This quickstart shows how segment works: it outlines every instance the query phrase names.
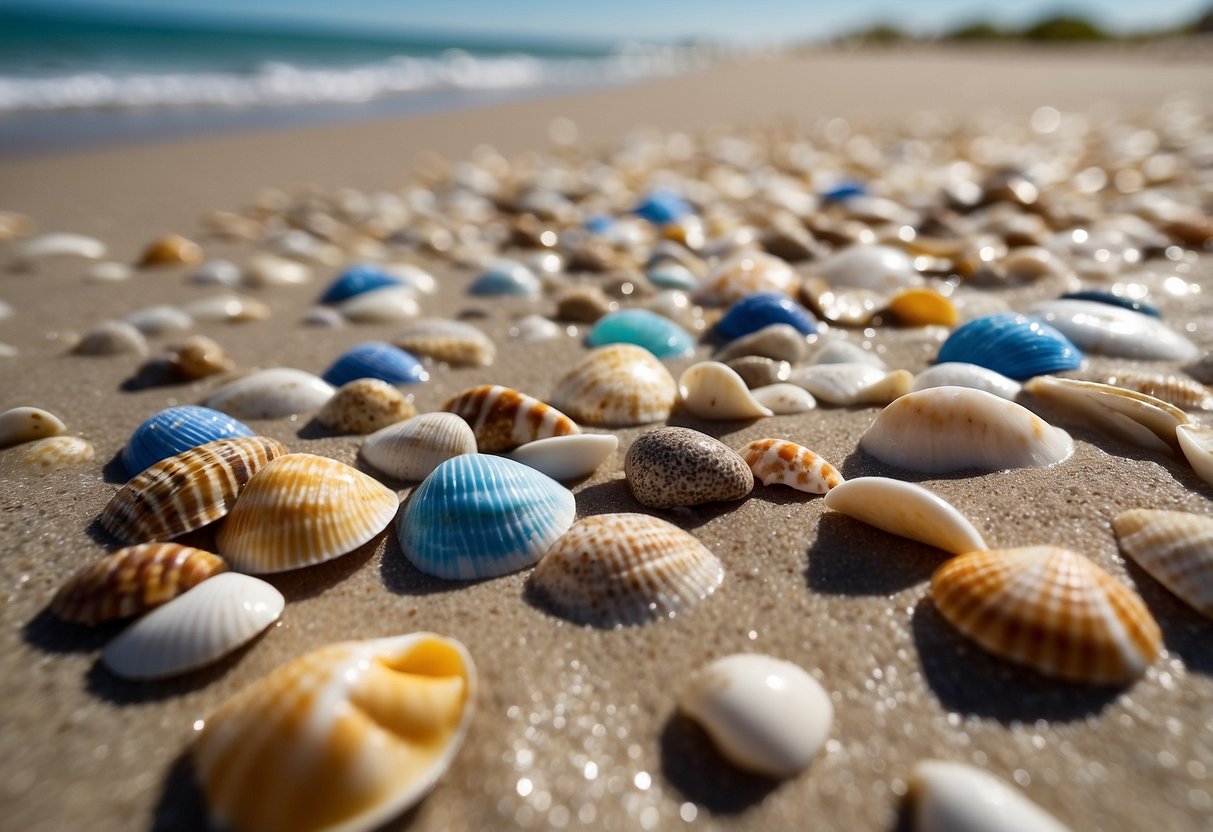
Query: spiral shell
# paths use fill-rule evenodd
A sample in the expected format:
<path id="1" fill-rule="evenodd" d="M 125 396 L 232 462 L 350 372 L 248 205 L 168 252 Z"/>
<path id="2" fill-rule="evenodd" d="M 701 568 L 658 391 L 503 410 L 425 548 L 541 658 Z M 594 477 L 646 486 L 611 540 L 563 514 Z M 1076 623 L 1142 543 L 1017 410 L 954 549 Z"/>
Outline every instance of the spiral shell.
<path id="1" fill-rule="evenodd" d="M 557 409 L 519 391 L 498 385 L 481 385 L 464 391 L 446 402 L 442 409 L 462 417 L 473 429 L 479 450 L 483 452 L 508 450 L 528 442 L 547 437 L 579 434 L 581 430 L 574 421 Z"/>
<path id="2" fill-rule="evenodd" d="M 677 385 L 667 369 L 648 351 L 634 345 L 615 344 L 593 350 L 557 383 L 552 398 L 554 404 L 573 418 L 588 424 L 612 426 L 629 426 L 664 420 L 669 417 L 678 395 Z"/>

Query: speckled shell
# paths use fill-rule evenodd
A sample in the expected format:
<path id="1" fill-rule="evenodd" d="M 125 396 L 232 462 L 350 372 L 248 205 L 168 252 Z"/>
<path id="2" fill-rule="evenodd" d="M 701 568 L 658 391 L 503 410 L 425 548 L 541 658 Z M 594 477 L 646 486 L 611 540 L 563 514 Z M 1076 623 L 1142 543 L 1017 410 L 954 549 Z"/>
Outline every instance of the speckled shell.
<path id="1" fill-rule="evenodd" d="M 386 342 L 372 341 L 355 345 L 338 357 L 322 376 L 323 380 L 331 385 L 339 386 L 361 378 L 378 379 L 394 385 L 414 384 L 428 380 L 429 374 L 413 355 L 402 349 Z"/>
<path id="2" fill-rule="evenodd" d="M 916 391 L 945 386 L 966 387 L 984 391 L 1009 400 L 1014 400 L 1019 394 L 1022 387 L 1020 383 L 986 367 L 963 362 L 947 362 L 931 366 L 914 377 L 912 390 Z"/>
<path id="3" fill-rule="evenodd" d="M 809 342 L 805 335 L 789 325 L 776 323 L 739 338 L 724 346 L 715 357 L 722 362 L 744 356 L 760 356 L 795 363 L 805 360 L 809 350 Z"/>
<path id="4" fill-rule="evenodd" d="M 472 714 L 476 692 L 476 673 L 471 658 L 461 643 L 427 632 L 326 646 L 287 663 L 232 697 L 207 719 L 192 748 L 193 766 L 213 822 L 218 826 L 250 832 L 341 830 L 345 832 L 371 832 L 416 803 L 448 768 L 461 743 Z"/>
<path id="5" fill-rule="evenodd" d="M 349 382 L 340 387 L 317 413 L 316 418 L 321 425 L 342 433 L 368 434 L 416 415 L 416 409 L 400 390 L 385 381 L 369 378 L 360 378 Z"/>
<path id="6" fill-rule="evenodd" d="M 955 330 L 941 347 L 936 362 L 965 362 L 983 366 L 1016 380 L 1022 380 L 1041 374 L 1078 369 L 1084 360 L 1083 352 L 1060 332 L 1043 322 L 1017 313 L 1001 312 L 973 319 Z"/>
<path id="7" fill-rule="evenodd" d="M 1198 350 L 1188 339 L 1156 318 L 1129 309 L 1088 300 L 1055 300 L 1036 304 L 1028 309 L 1028 313 L 1050 324 L 1081 349 L 1111 356 L 1149 360 L 1189 360 L 1198 356 Z"/>
<path id="8" fill-rule="evenodd" d="M 549 437 L 524 444 L 509 454 L 510 458 L 529 466 L 558 481 L 572 480 L 592 474 L 618 447 L 618 438 L 612 434 L 582 434 L 578 435 Z"/>
<path id="9" fill-rule="evenodd" d="M 646 624 L 688 611 L 716 590 L 725 575 L 720 560 L 693 536 L 669 523 L 645 514 L 625 513 L 590 516 L 577 522 L 552 545 L 531 576 L 531 584 L 557 614 L 579 623 L 608 628 Z"/>
<path id="10" fill-rule="evenodd" d="M 90 461 L 95 458 L 95 448 L 89 441 L 77 436 L 58 435 L 35 440 L 23 444 L 19 450 L 21 460 L 27 468 L 40 472 L 45 472 Z"/>
<path id="11" fill-rule="evenodd" d="M 797 275 L 786 262 L 772 255 L 756 251 L 744 251 L 720 264 L 703 282 L 695 295 L 696 301 L 706 305 L 722 306 L 734 303 L 751 294 L 758 292 L 779 292 L 785 294 L 794 292 L 799 281 Z"/>
<path id="12" fill-rule="evenodd" d="M 1033 395 L 1057 404 L 1079 417 L 1075 421 L 1084 426 L 1092 426 L 1112 435 L 1151 450 L 1169 453 L 1179 450 L 1175 427 L 1188 422 L 1187 414 L 1172 405 L 1142 393 L 1110 385 L 1042 375 L 1027 382 L 1023 389 Z"/>
<path id="13" fill-rule="evenodd" d="M 253 436 L 254 432 L 241 422 L 222 412 L 204 407 L 185 405 L 164 409 L 154 414 L 137 427 L 122 450 L 122 462 L 129 476 L 134 476 L 157 462 L 185 451 L 216 440 Z"/>
<path id="14" fill-rule="evenodd" d="M 177 234 L 169 234 L 150 243 L 144 250 L 138 263 L 141 268 L 184 265 L 191 266 L 200 264 L 203 259 L 203 252 L 198 244 Z"/>
<path id="15" fill-rule="evenodd" d="M 235 570 L 257 574 L 274 573 L 321 563 L 350 552 L 378 535 L 395 517 L 399 502 L 395 492 L 354 468 L 328 458 L 303 453 L 283 455 L 263 467 L 248 482 L 216 538 L 217 548 Z"/>
<path id="16" fill-rule="evenodd" d="M 740 376 L 726 365 L 712 360 L 692 365 L 679 378 L 679 391 L 682 407 L 691 414 L 706 420 L 738 420 L 755 419 L 773 415 L 773 411 L 757 402 Z"/>
<path id="17" fill-rule="evenodd" d="M 788 381 L 804 388 L 821 402 L 839 406 L 847 406 L 859 404 L 886 404 L 910 392 L 913 376 L 906 370 L 886 371 L 865 363 L 828 363 L 808 366 L 794 370 Z"/>
<path id="18" fill-rule="evenodd" d="M 981 534 L 968 519 L 949 503 L 920 485 L 883 477 L 860 477 L 841 484 L 827 495 L 825 502 L 827 507 L 893 534 L 921 542 L 954 554 L 983 551 L 988 548 Z"/>
<path id="19" fill-rule="evenodd" d="M 807 493 L 823 494 L 843 483 L 845 478 L 830 463 L 807 448 L 786 440 L 769 438 L 752 441 L 737 451 L 749 466 L 755 478 L 764 485 L 782 484 Z"/>
<path id="20" fill-rule="evenodd" d="M 916 327 L 935 325 L 953 327 L 959 322 L 959 313 L 951 300 L 933 289 L 920 287 L 905 289 L 894 295 L 889 301 L 887 309 L 902 324 Z"/>
<path id="21" fill-rule="evenodd" d="M 806 390 L 796 385 L 788 383 L 779 383 L 760 387 L 750 390 L 754 399 L 759 405 L 770 410 L 775 415 L 783 415 L 800 413 L 815 409 L 817 405 L 816 399 Z"/>
<path id="22" fill-rule="evenodd" d="M 1213 484 L 1213 427 L 1188 424 L 1181 424 L 1176 427 L 1176 436 L 1180 449 L 1198 477 L 1207 483 Z"/>
<path id="23" fill-rule="evenodd" d="M 552 398 L 554 404 L 573 418 L 588 424 L 614 426 L 630 426 L 664 420 L 669 417 L 678 395 L 677 385 L 667 369 L 648 351 L 633 345 L 617 344 L 599 348 L 591 352 L 557 383 Z"/>
<path id="24" fill-rule="evenodd" d="M 163 460 L 149 467 L 122 487 L 107 504 L 99 519 L 106 531 L 128 544 L 170 539 L 208 524 L 226 515 L 243 487 L 256 472 L 273 459 L 287 453 L 286 447 L 276 440 L 266 437 L 249 437 L 214 441 Z"/>
<path id="25" fill-rule="evenodd" d="M 59 588 L 50 604 L 51 611 L 60 618 L 72 622 L 92 625 L 105 621 L 138 615 L 165 603 L 201 582 L 229 568 L 223 559 L 203 550 L 171 543 L 151 543 L 123 548 L 80 569 Z"/>
<path id="26" fill-rule="evenodd" d="M 62 434 L 66 431 L 66 426 L 58 417 L 48 411 L 35 407 L 18 407 L 0 413 L 0 448 Z"/>
<path id="27" fill-rule="evenodd" d="M 1134 509 L 1121 514 L 1114 519 L 1113 525 L 1121 550 L 1178 597 L 1208 618 L 1213 618 L 1213 517 L 1177 511 Z"/>
<path id="28" fill-rule="evenodd" d="M 1206 386 L 1188 378 L 1171 374 L 1123 372 L 1108 374 L 1097 380 L 1104 383 L 1147 394 L 1182 409 L 1213 410 L 1213 394 Z"/>
<path id="29" fill-rule="evenodd" d="M 931 586 L 933 602 L 945 618 L 984 649 L 1004 659 L 1023 664 L 1050 676 L 1074 681 L 1110 685 L 1127 684 L 1143 674 L 1161 649 L 1161 631 L 1138 595 L 1080 554 L 1053 546 L 1034 546 L 965 554 L 948 561 L 935 572 Z"/>
<path id="30" fill-rule="evenodd" d="M 395 478 L 403 480 L 421 480 L 428 476 L 438 465 L 452 457 L 477 451 L 476 438 L 467 422 L 454 414 L 442 412 L 422 414 L 382 429 L 367 437 L 360 449 L 363 458 L 377 469 Z"/>
<path id="31" fill-rule="evenodd" d="M 466 390 L 445 402 L 442 409 L 455 414 L 466 420 L 472 428 L 480 451 L 485 452 L 508 450 L 534 440 L 554 436 L 572 435 L 580 433 L 580 429 L 574 421 L 557 409 L 519 391 L 498 385 L 482 385 Z"/>
<path id="32" fill-rule="evenodd" d="M 145 336 L 131 324 L 121 321 L 105 321 L 86 332 L 71 352 L 79 355 L 100 356 L 124 354 L 128 353 L 140 356 L 147 355 L 148 347 Z"/>
<path id="33" fill-rule="evenodd" d="M 481 331 L 471 324 L 460 321 L 441 319 L 422 319 L 407 326 L 394 337 L 393 342 L 398 346 L 416 355 L 424 356 L 455 366 L 490 366 L 495 359 L 496 349 L 492 340 Z"/>
<path id="34" fill-rule="evenodd" d="M 779 323 L 788 325 L 803 335 L 817 333 L 816 323 L 810 313 L 785 294 L 777 292 L 762 292 L 749 295 L 734 303 L 717 324 L 715 330 L 719 337 L 728 341 L 756 332 L 768 326 Z"/>
<path id="35" fill-rule="evenodd" d="M 726 445 L 707 435 L 687 428 L 675 427 L 662 427 L 643 433 L 634 441 L 625 458 L 625 475 L 634 497 L 644 505 L 655 508 L 670 508 L 741 499 L 753 490 L 754 476 L 743 458 Z"/>
<path id="36" fill-rule="evenodd" d="M 318 409 L 330 399 L 336 390 L 332 385 L 320 378 L 304 371 L 290 368 L 275 368 L 260 371 L 236 380 L 218 389 L 205 401 L 205 405 L 241 419 L 274 419 Z"/>
<path id="37" fill-rule="evenodd" d="M 928 760 L 915 764 L 910 781 L 910 793 L 914 807 L 915 829 L 919 832 L 1053 832 L 1069 832 L 1068 828 L 1025 797 L 1007 782 L 988 773 L 961 763 Z"/>
<path id="38" fill-rule="evenodd" d="M 914 268 L 910 257 L 899 249 L 881 245 L 853 245 L 829 256 L 812 267 L 812 273 L 823 279 L 832 287 L 850 287 L 888 293 L 902 288 L 922 284 L 922 278 Z"/>
<path id="39" fill-rule="evenodd" d="M 628 309 L 609 314 L 599 319 L 588 334 L 586 342 L 589 347 L 598 347 L 620 343 L 633 344 L 643 348 L 659 358 L 681 357 L 689 355 L 694 351 L 694 340 L 688 332 L 668 318 L 645 309 Z"/>

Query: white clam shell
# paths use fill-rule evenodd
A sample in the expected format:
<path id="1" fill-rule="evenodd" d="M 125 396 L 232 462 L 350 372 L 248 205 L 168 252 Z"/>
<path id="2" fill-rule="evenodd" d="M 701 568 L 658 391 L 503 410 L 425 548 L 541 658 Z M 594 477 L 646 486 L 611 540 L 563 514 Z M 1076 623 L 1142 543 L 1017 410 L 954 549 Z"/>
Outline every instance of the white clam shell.
<path id="1" fill-rule="evenodd" d="M 913 391 L 945 386 L 966 387 L 984 391 L 1008 400 L 1014 400 L 1023 387 L 1020 383 L 995 371 L 978 365 L 962 362 L 945 362 L 928 368 L 915 376 L 912 387 Z"/>
<path id="2" fill-rule="evenodd" d="M 242 281 L 242 274 L 240 268 L 232 262 L 224 259 L 214 259 L 201 264 L 190 276 L 190 281 L 199 285 L 238 286 Z"/>
<path id="3" fill-rule="evenodd" d="M 335 394 L 335 388 L 319 377 L 301 370 L 288 368 L 273 368 L 260 371 L 236 380 L 215 391 L 204 403 L 208 407 L 225 412 L 239 419 L 273 419 L 319 409 Z"/>
<path id="4" fill-rule="evenodd" d="M 262 301 L 233 294 L 220 294 L 183 304 L 180 308 L 198 322 L 238 322 L 260 320 L 268 317 L 271 311 L 269 305 Z"/>
<path id="5" fill-rule="evenodd" d="M 104 261 L 92 265 L 86 269 L 83 275 L 84 281 L 90 283 L 114 283 L 128 280 L 133 276 L 134 270 L 126 264 L 112 261 Z"/>
<path id="6" fill-rule="evenodd" d="M 768 409 L 775 415 L 781 415 L 805 412 L 816 408 L 817 402 L 810 392 L 799 386 L 788 383 L 777 383 L 757 388 L 751 391 L 752 397 L 759 405 Z"/>
<path id="7" fill-rule="evenodd" d="M 451 457 L 477 451 L 475 435 L 466 421 L 453 413 L 437 412 L 423 414 L 389 426 L 369 435 L 364 442 L 360 451 L 364 459 L 380 471 L 400 480 L 423 480 L 440 464 Z"/>
<path id="8" fill-rule="evenodd" d="M 788 324 L 775 323 L 729 342 L 714 356 L 718 360 L 724 362 L 740 357 L 753 355 L 796 363 L 804 360 L 808 354 L 810 338 Z"/>
<path id="9" fill-rule="evenodd" d="M 531 314 L 516 320 L 509 330 L 510 337 L 517 338 L 524 343 L 535 343 L 554 339 L 560 336 L 562 328 L 554 322 L 538 314 Z"/>
<path id="10" fill-rule="evenodd" d="M 805 768 L 820 751 L 829 735 L 833 719 L 833 708 L 828 694 L 814 678 L 796 664 L 760 654 L 736 654 L 716 660 L 699 671 L 680 700 L 680 709 L 703 727 L 722 754 L 739 767 L 777 778 L 790 778 Z"/>
<path id="11" fill-rule="evenodd" d="M 587 476 L 595 471 L 618 447 L 619 438 L 612 434 L 578 434 L 580 435 L 556 436 L 536 440 L 525 444 L 512 451 L 508 456 L 558 481 L 565 481 Z"/>
<path id="12" fill-rule="evenodd" d="M 1081 349 L 1111 356 L 1139 359 L 1168 360 L 1189 360 L 1198 356 L 1198 349 L 1185 337 L 1154 317 L 1110 304 L 1074 299 L 1063 299 L 1034 304 L 1026 312 L 1048 323 L 1060 331 Z"/>
<path id="13" fill-rule="evenodd" d="M 1068 832 L 1068 828 L 1024 796 L 1008 783 L 988 773 L 964 764 L 929 760 L 916 763 L 911 778 L 911 787 L 915 802 L 915 828 L 921 832 Z"/>
<path id="14" fill-rule="evenodd" d="M 726 365 L 715 361 L 706 361 L 693 365 L 684 372 L 679 380 L 679 392 L 684 408 L 697 417 L 712 420 L 738 420 L 759 418 L 774 415 L 773 411 L 756 401 L 740 376 Z"/>
<path id="15" fill-rule="evenodd" d="M 818 364 L 793 370 L 788 382 L 802 387 L 814 395 L 819 401 L 834 405 L 845 406 L 857 404 L 885 404 L 909 392 L 913 377 L 905 370 L 886 371 L 868 364 L 852 363 Z"/>
<path id="16" fill-rule="evenodd" d="M 832 288 L 851 287 L 879 292 L 892 293 L 899 289 L 922 284 L 924 280 L 914 268 L 911 258 L 903 250 L 883 245 L 854 245 L 837 252 L 813 266 L 812 272 L 826 281 Z"/>
<path id="17" fill-rule="evenodd" d="M 125 353 L 131 353 L 142 356 L 147 354 L 148 346 L 144 335 L 131 324 L 120 321 L 104 321 L 86 332 L 78 344 L 74 347 L 73 352 L 82 355 L 113 355 Z"/>
<path id="18" fill-rule="evenodd" d="M 1205 482 L 1213 485 L 1213 427 L 1188 424 L 1181 424 L 1176 427 L 1176 437 L 1180 448 L 1196 474 Z"/>
<path id="19" fill-rule="evenodd" d="M 172 601 L 157 608 L 122 632 L 102 652 L 101 661 L 114 675 L 133 680 L 158 679 L 181 674 L 213 663 L 245 644 L 279 618 L 285 605 L 283 594 L 265 581 L 243 574 L 224 572 L 204 581 Z"/>
<path id="20" fill-rule="evenodd" d="M 158 305 L 133 312 L 125 316 L 123 320 L 133 326 L 145 335 L 154 335 L 190 329 L 194 322 L 190 315 L 179 308 L 167 305 Z"/>
<path id="21" fill-rule="evenodd" d="M 1027 382 L 1023 388 L 1033 395 L 1056 403 L 1072 410 L 1081 417 L 1080 424 L 1093 426 L 1120 438 L 1148 449 L 1168 453 L 1178 449 L 1177 427 L 1188 422 L 1187 414 L 1174 406 L 1148 395 L 1107 384 L 1048 376 L 1039 376 Z"/>
<path id="22" fill-rule="evenodd" d="M 864 364 L 887 371 L 887 365 L 876 353 L 850 341 L 840 340 L 832 340 L 824 345 L 818 352 L 815 358 L 815 364 Z"/>
<path id="23" fill-rule="evenodd" d="M 0 414 L 0 448 L 62 434 L 66 431 L 66 426 L 57 416 L 39 407 L 15 407 Z"/>
<path id="24" fill-rule="evenodd" d="M 250 287 L 259 288 L 300 285 L 308 283 L 312 278 L 312 270 L 309 266 L 287 258 L 267 253 L 259 253 L 250 258 L 243 269 L 243 282 Z"/>
<path id="25" fill-rule="evenodd" d="M 402 286 L 390 286 L 358 294 L 339 304 L 337 308 L 347 320 L 359 323 L 392 323 L 411 319 L 417 317 L 421 311 L 412 287 Z"/>
<path id="26" fill-rule="evenodd" d="M 107 256 L 107 247 L 103 242 L 95 238 L 80 234 L 61 232 L 51 232 L 31 238 L 21 243 L 16 250 L 18 260 L 31 260 L 55 257 L 76 257 L 97 260 Z"/>
<path id="27" fill-rule="evenodd" d="M 954 554 L 962 554 L 972 551 L 983 551 L 988 548 L 981 534 L 968 519 L 949 503 L 920 485 L 883 477 L 862 477 L 846 481 L 826 493 L 825 503 L 827 507 L 893 534 L 921 542 Z"/>

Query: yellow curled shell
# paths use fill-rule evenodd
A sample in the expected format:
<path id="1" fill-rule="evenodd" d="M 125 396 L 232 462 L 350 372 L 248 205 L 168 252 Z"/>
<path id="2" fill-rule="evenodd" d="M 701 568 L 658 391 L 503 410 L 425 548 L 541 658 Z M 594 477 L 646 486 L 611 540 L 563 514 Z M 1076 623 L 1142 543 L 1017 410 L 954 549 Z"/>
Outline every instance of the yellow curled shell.
<path id="1" fill-rule="evenodd" d="M 959 324 L 959 313 L 951 300 L 933 289 L 921 287 L 903 289 L 891 298 L 887 308 L 901 323 L 910 326 L 920 326 L 939 325 L 951 328 Z"/>

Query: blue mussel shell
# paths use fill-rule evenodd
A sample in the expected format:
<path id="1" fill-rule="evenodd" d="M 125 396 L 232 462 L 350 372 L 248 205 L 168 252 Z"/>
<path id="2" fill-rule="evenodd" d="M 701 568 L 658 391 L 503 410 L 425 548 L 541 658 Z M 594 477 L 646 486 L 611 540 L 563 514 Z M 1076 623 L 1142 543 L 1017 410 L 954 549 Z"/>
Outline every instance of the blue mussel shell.
<path id="1" fill-rule="evenodd" d="M 350 348 L 335 361 L 322 376 L 325 381 L 335 386 L 340 386 L 359 378 L 375 378 L 394 385 L 419 383 L 428 379 L 428 374 L 421 362 L 410 353 L 393 345 L 383 342 L 373 341 L 363 343 Z"/>
<path id="2" fill-rule="evenodd" d="M 120 455 L 127 473 L 132 477 L 161 460 L 206 443 L 221 439 L 253 436 L 254 432 L 241 422 L 222 412 L 202 406 L 185 405 L 173 407 L 157 412 L 142 423 L 132 434 Z"/>
<path id="3" fill-rule="evenodd" d="M 985 316 L 969 321 L 954 331 L 941 347 L 936 362 L 965 362 L 980 365 L 1016 380 L 1023 380 L 1034 376 L 1080 368 L 1084 358 L 1082 351 L 1060 332 L 1046 323 L 1019 313 L 1005 312 Z"/>
<path id="4" fill-rule="evenodd" d="M 694 340 L 688 332 L 669 319 L 648 310 L 630 309 L 609 314 L 600 319 L 591 330 L 587 337 L 587 343 L 591 348 L 615 343 L 627 343 L 642 347 L 660 358 L 687 356 L 694 351 Z"/>
<path id="5" fill-rule="evenodd" d="M 786 295 L 776 292 L 760 292 L 748 296 L 736 302 L 716 325 L 716 333 L 727 342 L 775 323 L 789 324 L 803 334 L 812 334 L 817 332 L 815 319 L 808 311 Z"/>

